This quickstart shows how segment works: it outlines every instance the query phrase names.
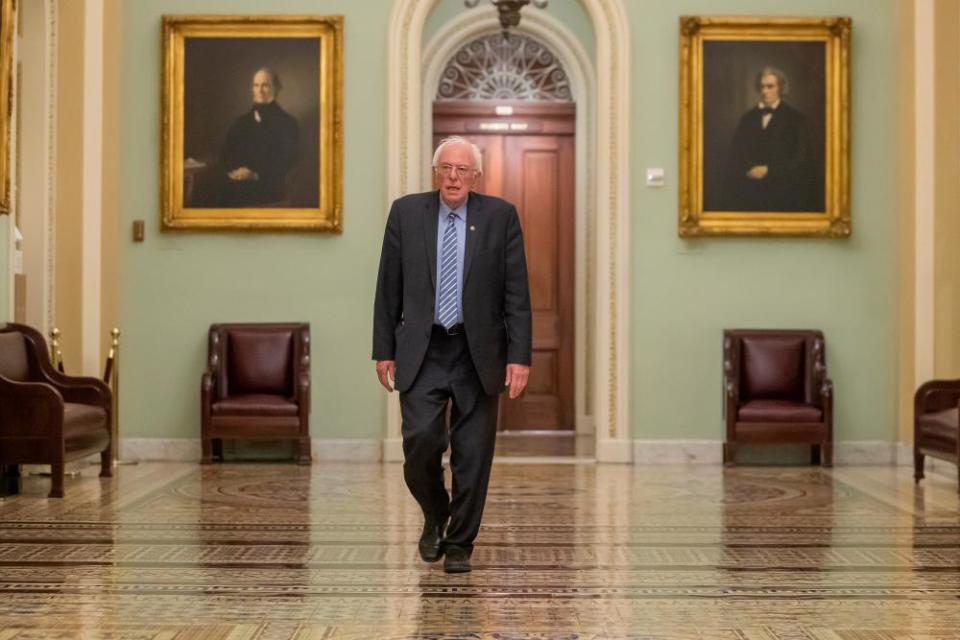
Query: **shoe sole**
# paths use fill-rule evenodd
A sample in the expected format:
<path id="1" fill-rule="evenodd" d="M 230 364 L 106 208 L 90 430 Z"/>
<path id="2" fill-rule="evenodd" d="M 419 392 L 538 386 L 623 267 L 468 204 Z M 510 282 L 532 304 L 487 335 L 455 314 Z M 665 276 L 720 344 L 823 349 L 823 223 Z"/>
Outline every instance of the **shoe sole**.
<path id="1" fill-rule="evenodd" d="M 420 556 L 423 561 L 429 563 L 435 563 L 439 561 L 443 557 L 443 553 L 438 553 L 435 557 L 427 556 L 420 552 Z"/>
<path id="2" fill-rule="evenodd" d="M 444 567 L 444 573 L 467 573 L 473 570 L 470 568 L 460 568 L 462 567 L 450 568 Z"/>

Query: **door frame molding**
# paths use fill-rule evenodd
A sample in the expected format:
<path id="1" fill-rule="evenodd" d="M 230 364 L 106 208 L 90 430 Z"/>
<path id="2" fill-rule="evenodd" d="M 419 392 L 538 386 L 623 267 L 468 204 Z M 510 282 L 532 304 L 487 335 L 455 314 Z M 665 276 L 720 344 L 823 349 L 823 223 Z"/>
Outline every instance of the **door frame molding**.
<path id="1" fill-rule="evenodd" d="M 586 405 L 592 408 L 598 462 L 631 462 L 632 456 L 629 410 L 629 239 L 629 111 L 630 97 L 629 76 L 630 46 L 623 0 L 580 0 L 595 28 L 596 64 L 592 67 L 577 40 L 563 24 L 542 12 L 525 12 L 523 29 L 552 47 L 568 71 L 575 97 L 588 97 L 578 100 L 577 171 L 587 171 L 582 207 L 578 193 L 577 215 L 594 234 L 577 232 L 578 244 L 583 237 L 584 251 L 578 251 L 577 281 L 583 278 L 585 310 L 592 306 L 596 311 L 589 325 L 585 319 L 582 331 L 592 333 L 593 354 L 589 354 L 595 377 Z M 424 25 L 431 10 L 440 0 L 397 0 L 393 8 L 388 36 L 387 212 L 391 201 L 402 194 L 429 189 L 430 129 L 431 108 L 425 98 L 427 87 L 435 87 L 439 72 L 447 59 L 440 50 L 455 49 L 477 36 L 472 32 L 491 31 L 492 9 L 466 11 L 437 34 L 426 48 L 422 47 Z M 383 459 L 402 460 L 399 407 L 396 398 L 388 398 Z M 586 370 L 575 379 L 586 388 Z M 587 355 L 577 360 L 586 363 Z"/>
<path id="2" fill-rule="evenodd" d="M 56 297 L 57 148 L 56 141 L 58 94 L 57 88 L 59 15 L 57 0 L 47 0 L 37 3 L 21 3 L 18 12 L 29 12 L 29 20 L 22 15 L 18 16 L 24 31 L 19 37 L 17 60 L 23 71 L 23 76 L 35 78 L 31 93 L 21 93 L 16 97 L 22 108 L 21 117 L 30 119 L 27 127 L 20 118 L 17 122 L 18 150 L 22 154 L 16 165 L 30 167 L 16 176 L 17 207 L 22 207 L 25 236 L 24 245 L 24 272 L 32 276 L 27 280 L 28 321 L 45 335 L 55 325 Z M 11 235 L 14 218 L 11 214 Z M 28 44 L 29 53 L 22 48 Z M 13 272 L 11 267 L 11 296 Z"/>

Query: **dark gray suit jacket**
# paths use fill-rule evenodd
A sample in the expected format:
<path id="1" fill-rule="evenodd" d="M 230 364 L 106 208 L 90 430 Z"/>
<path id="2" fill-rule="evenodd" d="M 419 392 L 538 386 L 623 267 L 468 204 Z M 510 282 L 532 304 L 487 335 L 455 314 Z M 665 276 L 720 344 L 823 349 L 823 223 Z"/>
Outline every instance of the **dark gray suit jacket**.
<path id="1" fill-rule="evenodd" d="M 468 200 L 462 303 L 464 328 L 472 359 L 485 393 L 493 395 L 503 391 L 506 363 L 530 365 L 532 345 L 531 313 L 524 245 L 517 211 L 513 205 L 499 198 L 470 192 Z M 433 191 L 401 197 L 393 203 L 388 219 L 382 248 L 375 300 L 373 338 L 373 360 L 396 360 L 395 388 L 401 392 L 408 390 L 416 377 L 429 344 L 435 313 L 439 192 Z"/>

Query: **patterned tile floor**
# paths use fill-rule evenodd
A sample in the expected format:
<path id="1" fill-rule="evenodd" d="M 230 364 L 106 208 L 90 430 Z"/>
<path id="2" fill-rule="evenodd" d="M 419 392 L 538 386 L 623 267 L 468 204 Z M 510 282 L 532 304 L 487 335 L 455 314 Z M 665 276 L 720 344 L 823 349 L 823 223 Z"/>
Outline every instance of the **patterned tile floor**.
<path id="1" fill-rule="evenodd" d="M 245 640 L 415 638 L 537 639 L 922 640 L 960 637 L 960 507 L 952 468 L 915 487 L 908 468 L 722 467 L 694 466 L 496 465 L 472 574 L 451 576 L 418 560 L 415 548 L 421 522 L 396 464 L 235 464 L 209 467 L 155 463 L 119 468 L 116 479 L 98 479 L 94 467 L 67 483 L 65 500 L 47 500 L 48 479 L 26 477 L 21 495 L 0 500 L 0 640 L 66 639 Z"/>

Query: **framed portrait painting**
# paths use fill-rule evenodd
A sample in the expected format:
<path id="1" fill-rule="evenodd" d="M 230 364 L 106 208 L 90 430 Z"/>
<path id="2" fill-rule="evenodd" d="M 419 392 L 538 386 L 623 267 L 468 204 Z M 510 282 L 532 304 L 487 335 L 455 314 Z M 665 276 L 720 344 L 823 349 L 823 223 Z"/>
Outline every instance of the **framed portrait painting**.
<path id="1" fill-rule="evenodd" d="M 781 235 L 845 237 L 851 233 L 849 190 L 849 60 L 851 20 L 845 17 L 802 18 L 681 17 L 680 24 L 680 159 L 679 236 L 684 237 L 727 235 Z"/>
<path id="2" fill-rule="evenodd" d="M 15 0 L 0 0 L 0 214 L 10 213 L 10 130 L 12 118 L 13 48 L 13 40 L 16 29 L 15 20 Z"/>
<path id="3" fill-rule="evenodd" d="M 342 221 L 342 133 L 343 17 L 281 16 L 164 16 L 163 21 L 162 173 L 161 196 L 162 228 L 168 229 L 306 230 L 340 232 Z"/>

